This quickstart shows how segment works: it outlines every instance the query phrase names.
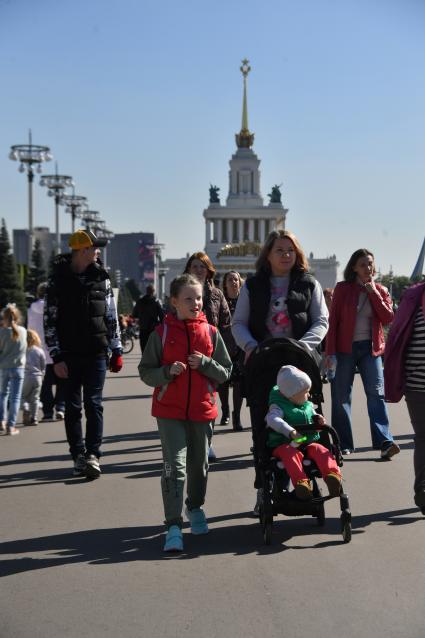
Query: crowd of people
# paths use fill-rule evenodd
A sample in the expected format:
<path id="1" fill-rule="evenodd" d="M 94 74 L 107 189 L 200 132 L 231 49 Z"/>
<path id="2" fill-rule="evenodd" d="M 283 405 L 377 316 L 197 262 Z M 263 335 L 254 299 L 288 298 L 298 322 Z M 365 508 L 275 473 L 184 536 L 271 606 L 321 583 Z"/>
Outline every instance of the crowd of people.
<path id="1" fill-rule="evenodd" d="M 212 443 L 214 426 L 231 424 L 235 432 L 242 431 L 241 408 L 245 394 L 245 374 L 249 358 L 266 339 L 292 338 L 311 353 L 331 387 L 332 425 L 338 435 L 343 456 L 355 453 L 351 407 L 354 376 L 359 373 L 366 397 L 372 446 L 385 461 L 401 452 L 391 433 L 386 401 L 396 402 L 405 396 L 414 432 L 414 500 L 425 514 L 425 282 L 407 290 L 394 318 L 392 298 L 386 288 L 375 280 L 374 254 L 366 248 L 354 251 L 345 267 L 343 279 L 334 289 L 323 289 L 309 271 L 308 262 L 297 237 L 287 230 L 272 230 L 259 254 L 254 275 L 243 281 L 238 271 L 226 272 L 220 289 L 211 259 L 202 251 L 190 255 L 182 274 L 172 281 L 167 313 L 150 285 L 135 305 L 131 318 L 138 321 L 142 356 L 139 366 L 140 378 L 153 388 L 152 414 L 157 420 L 163 455 L 161 484 L 166 526 L 165 551 L 181 551 L 185 481 L 187 476 L 185 511 L 193 534 L 207 534 L 208 524 L 203 508 L 206 494 L 208 463 L 217 459 Z M 103 427 L 102 393 L 107 369 L 118 373 L 123 366 L 120 333 L 125 319 L 118 316 L 109 276 L 99 260 L 99 250 L 105 243 L 90 231 L 78 230 L 69 237 L 70 254 L 57 256 L 48 283 L 41 286 L 28 314 L 28 330 L 20 324 L 19 310 L 11 303 L 2 312 L 0 334 L 0 422 L 3 433 L 15 436 L 18 411 L 22 407 L 24 425 L 37 425 L 40 398 L 44 420 L 63 418 L 75 475 L 95 479 L 101 475 L 100 461 Z M 303 456 L 315 460 L 332 496 L 340 493 L 342 476 L 330 452 L 317 442 L 318 436 L 300 437 L 296 425 L 319 418 L 308 398 L 311 381 L 304 371 L 286 365 L 279 373 L 265 409 L 268 446 L 286 468 L 298 499 L 311 499 L 311 484 L 302 467 Z M 259 442 L 253 427 L 253 448 L 256 496 L 254 511 L 258 514 L 264 494 L 259 471 Z M 83 404 L 87 427 L 83 435 L 82 414 Z M 386 341 L 384 327 L 391 327 Z"/>

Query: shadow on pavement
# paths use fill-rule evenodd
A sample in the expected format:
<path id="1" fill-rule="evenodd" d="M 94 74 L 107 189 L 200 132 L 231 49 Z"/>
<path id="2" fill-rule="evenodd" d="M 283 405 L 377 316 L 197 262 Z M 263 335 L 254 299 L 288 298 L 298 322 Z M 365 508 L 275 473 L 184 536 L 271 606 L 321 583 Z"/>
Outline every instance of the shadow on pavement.
<path id="1" fill-rule="evenodd" d="M 294 536 L 317 536 L 318 527 L 312 520 L 302 521 L 287 520 L 284 525 L 278 524 L 274 525 L 273 544 L 267 547 L 263 544 L 261 530 L 258 521 L 239 522 L 238 519 L 247 519 L 250 515 L 247 511 L 238 514 L 209 518 L 210 526 L 228 520 L 236 520 L 233 526 L 212 527 L 208 536 L 192 536 L 187 525 L 183 528 L 184 535 L 185 551 L 180 554 L 163 554 L 162 549 L 164 538 L 164 526 L 125 527 L 106 529 L 96 529 L 0 543 L 0 555 L 16 555 L 20 557 L 0 561 L 0 573 L 4 576 L 57 566 L 74 564 L 107 565 L 125 562 L 177 559 L 182 560 L 208 555 L 228 554 L 239 556 L 255 553 L 260 555 L 280 553 L 289 549 L 305 549 L 311 547 L 323 548 L 332 545 L 340 545 L 342 541 L 333 539 L 339 524 L 336 519 L 327 531 L 332 535 L 331 540 L 307 547 L 288 546 L 284 543 Z M 35 556 L 45 552 L 47 556 Z"/>
<path id="2" fill-rule="evenodd" d="M 238 519 L 248 519 L 249 512 L 209 518 L 210 532 L 207 536 L 191 536 L 187 525 L 183 528 L 185 551 L 180 554 L 167 555 L 162 552 L 164 526 L 146 526 L 97 529 L 5 542 L 0 544 L 0 554 L 20 556 L 0 561 L 0 573 L 5 576 L 40 569 L 72 564 L 108 565 L 125 562 L 169 559 L 188 560 L 199 556 L 225 554 L 240 556 L 255 553 L 259 555 L 279 553 L 286 550 L 321 549 L 332 546 L 344 546 L 340 533 L 339 518 L 328 518 L 324 528 L 318 528 L 315 520 L 307 517 L 296 519 L 275 519 L 273 527 L 273 537 L 271 546 L 264 546 L 258 521 L 243 522 Z M 363 532 L 357 529 L 382 520 L 392 525 L 414 523 L 424 518 L 405 516 L 417 512 L 416 508 L 384 512 L 353 518 L 354 535 Z M 313 538 L 319 535 L 322 539 L 324 533 L 329 535 L 329 540 L 311 544 L 297 545 L 287 543 L 297 537 Z M 234 519 L 235 524 L 231 526 L 213 527 L 218 523 Z M 46 552 L 48 556 L 33 556 Z M 23 554 L 34 554 L 30 558 Z"/>

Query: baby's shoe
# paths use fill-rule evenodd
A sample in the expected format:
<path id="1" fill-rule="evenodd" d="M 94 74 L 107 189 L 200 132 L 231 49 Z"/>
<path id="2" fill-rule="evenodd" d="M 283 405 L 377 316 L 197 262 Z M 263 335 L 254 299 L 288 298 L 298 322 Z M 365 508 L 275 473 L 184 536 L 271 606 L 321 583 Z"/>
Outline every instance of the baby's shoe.
<path id="1" fill-rule="evenodd" d="M 297 481 L 295 489 L 295 493 L 297 497 L 301 500 L 308 500 L 312 498 L 313 494 L 311 483 L 310 479 L 301 479 Z"/>
<path id="2" fill-rule="evenodd" d="M 183 537 L 181 529 L 178 525 L 172 525 L 168 530 L 166 537 L 163 552 L 178 552 L 183 551 Z"/>
<path id="3" fill-rule="evenodd" d="M 200 508 L 196 508 L 189 510 L 186 506 L 185 512 L 190 524 L 192 534 L 196 535 L 200 535 L 207 534 L 209 530 L 207 522 L 204 511 Z"/>
<path id="4" fill-rule="evenodd" d="M 339 496 L 341 492 L 341 488 L 342 476 L 339 474 L 331 472 L 324 478 L 324 480 L 328 488 L 329 494 L 331 497 L 335 497 Z"/>

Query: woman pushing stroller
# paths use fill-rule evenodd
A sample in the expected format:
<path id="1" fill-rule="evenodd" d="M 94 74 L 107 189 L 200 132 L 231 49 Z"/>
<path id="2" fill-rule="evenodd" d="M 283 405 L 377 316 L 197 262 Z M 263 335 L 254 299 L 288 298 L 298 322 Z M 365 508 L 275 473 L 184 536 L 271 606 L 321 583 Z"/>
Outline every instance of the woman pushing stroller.
<path id="1" fill-rule="evenodd" d="M 312 424 L 315 420 L 318 425 L 323 425 L 325 421 L 323 416 L 316 413 L 312 402 L 308 400 L 309 393 L 311 386 L 311 380 L 306 373 L 292 365 L 285 365 L 280 368 L 277 377 L 277 384 L 272 389 L 269 396 L 269 408 L 266 419 L 268 429 L 267 446 L 273 448 L 272 455 L 281 461 L 294 486 L 296 496 L 302 500 L 310 500 L 313 496 L 313 490 L 311 481 L 307 476 L 303 467 L 303 459 L 308 458 L 315 462 L 328 488 L 330 496 L 335 497 L 340 495 L 342 477 L 336 461 L 329 450 L 318 442 L 320 435 L 318 431 L 309 431 L 303 435 L 296 430 L 297 426 Z"/>

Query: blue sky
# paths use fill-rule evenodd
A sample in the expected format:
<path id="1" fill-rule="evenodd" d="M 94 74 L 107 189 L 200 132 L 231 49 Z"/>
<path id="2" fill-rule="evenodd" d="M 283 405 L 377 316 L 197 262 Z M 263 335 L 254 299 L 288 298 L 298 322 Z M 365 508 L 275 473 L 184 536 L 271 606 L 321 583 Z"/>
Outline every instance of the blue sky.
<path id="1" fill-rule="evenodd" d="M 138 1 L 130 0 L 0 0 L 0 62 L 1 76 L 0 137 L 1 213 L 10 229 L 27 225 L 26 179 L 8 158 L 10 144 L 26 143 L 30 126 L 34 143 L 50 145 L 60 172 L 74 176 L 77 194 L 88 196 L 91 209 L 98 210 L 114 232 L 152 231 L 165 246 L 164 257 L 177 257 L 204 247 L 203 209 L 208 205 L 209 182 L 220 185 L 222 200 L 227 196 L 229 160 L 235 149 L 234 135 L 240 129 L 242 96 L 241 59 L 248 56 L 252 67 L 248 85 L 249 126 L 255 134 L 254 150 L 261 160 L 262 194 L 265 199 L 273 184 L 283 182 L 283 203 L 289 210 L 286 227 L 296 233 L 306 251 L 318 256 L 336 254 L 343 267 L 353 250 L 365 246 L 374 251 L 378 268 L 387 273 L 391 264 L 396 274 L 411 274 L 424 237 L 425 109 L 425 3 L 420 0 L 225 0 Z M 37 184 L 34 195 L 35 225 L 54 225 L 53 202 Z M 61 229 L 69 231 L 70 218 L 61 212 Z M 54 172 L 52 162 L 44 172 Z"/>

